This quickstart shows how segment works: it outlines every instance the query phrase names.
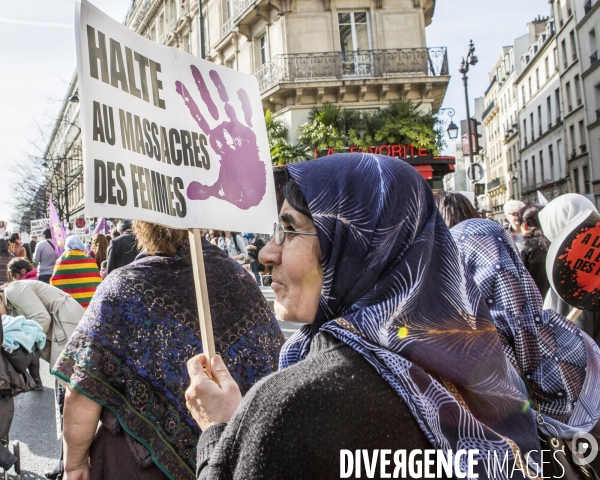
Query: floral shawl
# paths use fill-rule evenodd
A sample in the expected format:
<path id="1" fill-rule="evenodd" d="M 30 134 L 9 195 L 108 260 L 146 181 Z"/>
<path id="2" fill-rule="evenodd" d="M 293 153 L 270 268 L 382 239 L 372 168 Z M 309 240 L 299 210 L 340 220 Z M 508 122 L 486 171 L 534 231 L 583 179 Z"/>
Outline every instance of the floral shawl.
<path id="1" fill-rule="evenodd" d="M 122 428 L 149 450 L 155 463 L 171 479 L 195 479 L 196 444 L 201 431 L 187 410 L 184 393 L 189 384 L 186 361 L 193 356 L 202 352 L 195 292 L 189 248 L 173 257 L 139 255 L 135 262 L 112 272 L 100 285 L 89 307 L 54 368 L 53 373 L 80 392 L 109 409 L 116 415 Z M 256 382 L 277 369 L 279 353 L 284 338 L 267 302 L 252 277 L 222 251 L 203 240 L 204 259 L 215 339 L 216 351 L 221 354 L 232 375 L 244 393 Z"/>
<path id="2" fill-rule="evenodd" d="M 316 160 L 288 166 L 289 174 L 299 185 L 306 199 L 318 233 L 323 271 L 323 285 L 315 324 L 302 327 L 284 346 L 281 353 L 280 367 L 284 368 L 305 358 L 316 331 L 325 331 L 359 352 L 403 399 L 434 448 L 446 450 L 477 449 L 475 472 L 480 479 L 489 478 L 485 465 L 489 453 L 508 458 L 510 465 L 518 454 L 522 460 L 527 452 L 540 449 L 533 411 L 528 406 L 525 385 L 507 360 L 490 314 L 473 281 L 464 271 L 456 245 L 436 207 L 431 189 L 417 171 L 405 162 L 386 156 L 354 153 L 334 155 Z M 534 453 L 526 461 L 540 461 Z M 504 472 L 497 472 L 497 479 L 504 478 Z"/>

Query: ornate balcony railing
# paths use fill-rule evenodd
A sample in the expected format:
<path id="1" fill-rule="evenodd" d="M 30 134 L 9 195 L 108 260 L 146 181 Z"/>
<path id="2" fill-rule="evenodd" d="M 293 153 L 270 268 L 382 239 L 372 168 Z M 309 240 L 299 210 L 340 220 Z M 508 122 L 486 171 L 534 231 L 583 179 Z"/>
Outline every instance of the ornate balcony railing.
<path id="1" fill-rule="evenodd" d="M 593 65 L 598 61 L 598 52 L 596 51 L 590 55 L 590 64 Z"/>
<path id="2" fill-rule="evenodd" d="M 234 0 L 233 5 L 233 17 L 236 19 L 244 13 L 249 7 L 255 3 L 255 0 Z"/>
<path id="3" fill-rule="evenodd" d="M 222 31 L 221 36 L 222 38 L 228 35 L 233 29 L 234 24 L 234 20 L 231 16 L 222 26 Z"/>
<path id="4" fill-rule="evenodd" d="M 494 189 L 503 185 L 505 185 L 505 181 L 504 177 L 498 177 L 487 183 L 487 190 L 489 191 Z"/>
<path id="5" fill-rule="evenodd" d="M 260 91 L 265 91 L 279 83 L 284 83 L 373 78 L 392 78 L 442 76 L 449 75 L 448 66 L 447 49 L 443 47 L 430 48 L 374 50 L 350 52 L 330 52 L 278 55 L 258 69 L 255 73 L 258 79 Z"/>

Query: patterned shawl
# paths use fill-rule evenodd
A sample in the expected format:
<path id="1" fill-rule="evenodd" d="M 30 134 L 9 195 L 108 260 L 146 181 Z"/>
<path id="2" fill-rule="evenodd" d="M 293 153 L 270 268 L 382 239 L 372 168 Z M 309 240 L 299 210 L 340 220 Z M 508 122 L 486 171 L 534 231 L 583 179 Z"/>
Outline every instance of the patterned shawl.
<path id="1" fill-rule="evenodd" d="M 102 280 L 98 268 L 94 259 L 90 257 L 82 250 L 75 250 L 65 250 L 61 257 L 56 261 L 50 284 L 62 290 L 70 295 L 81 304 L 84 309 L 88 307 L 96 289 Z"/>
<path id="2" fill-rule="evenodd" d="M 472 279 L 464 273 L 458 250 L 435 204 L 431 189 L 417 171 L 409 165 L 394 158 L 369 154 L 341 154 L 288 166 L 289 175 L 298 183 L 307 201 L 318 233 L 323 271 L 323 285 L 315 324 L 303 327 L 283 346 L 279 367 L 284 368 L 305 358 L 315 331 L 325 331 L 358 351 L 404 400 L 435 449 L 479 449 L 475 470 L 481 478 L 489 478 L 484 465 L 490 451 L 513 460 L 519 449 L 521 459 L 527 451 L 540 449 L 533 411 L 527 408 L 526 389 L 517 372 L 507 361 L 489 312 Z"/>
<path id="3" fill-rule="evenodd" d="M 600 351 L 593 341 L 573 323 L 552 310 L 542 310 L 542 298 L 534 281 L 520 260 L 520 256 L 506 231 L 497 223 L 481 219 L 463 221 L 451 230 L 468 273 L 472 276 L 487 304 L 501 339 L 505 353 L 516 370 L 526 377 L 531 391 L 547 421 L 553 424 L 564 438 L 572 438 L 577 431 L 589 431 L 600 417 Z"/>
<path id="4" fill-rule="evenodd" d="M 170 479 L 195 479 L 196 445 L 201 431 L 187 410 L 184 393 L 190 382 L 185 361 L 202 352 L 195 292 L 189 248 L 175 257 L 147 256 L 140 254 L 135 262 L 112 272 L 100 285 L 93 300 L 51 373 L 71 384 L 77 390 L 115 413 L 123 429 L 149 450 L 155 462 Z M 257 381 L 277 369 L 279 352 L 284 338 L 271 310 L 253 278 L 223 252 L 203 240 L 204 257 L 216 349 L 222 356 L 232 375 L 244 393 Z"/>

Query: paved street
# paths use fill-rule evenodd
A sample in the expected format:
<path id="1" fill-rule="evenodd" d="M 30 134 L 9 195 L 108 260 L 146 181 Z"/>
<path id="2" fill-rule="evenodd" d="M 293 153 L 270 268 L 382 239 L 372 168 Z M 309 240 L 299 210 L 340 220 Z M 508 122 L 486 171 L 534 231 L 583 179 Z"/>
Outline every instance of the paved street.
<path id="1" fill-rule="evenodd" d="M 56 431 L 54 400 L 54 378 L 50 374 L 47 362 L 41 361 L 41 369 L 44 391 L 32 391 L 19 395 L 15 400 L 15 415 L 10 433 L 10 441 L 20 441 L 21 455 L 22 480 L 39 479 L 45 479 L 42 473 L 53 468 L 60 454 Z M 8 475 L 11 480 L 16 477 Z"/>
<path id="2" fill-rule="evenodd" d="M 15 411 L 15 416 L 10 434 L 11 442 L 15 440 L 19 441 L 21 445 L 22 480 L 39 479 L 44 479 L 43 473 L 53 468 L 60 453 L 56 432 L 54 401 L 54 379 L 49 373 L 48 364 L 42 361 L 41 367 L 44 390 L 40 392 L 33 391 L 21 395 L 16 398 Z M 301 325 L 300 324 L 280 321 L 280 326 L 287 340 Z M 13 480 L 16 478 L 13 474 L 9 479 Z"/>

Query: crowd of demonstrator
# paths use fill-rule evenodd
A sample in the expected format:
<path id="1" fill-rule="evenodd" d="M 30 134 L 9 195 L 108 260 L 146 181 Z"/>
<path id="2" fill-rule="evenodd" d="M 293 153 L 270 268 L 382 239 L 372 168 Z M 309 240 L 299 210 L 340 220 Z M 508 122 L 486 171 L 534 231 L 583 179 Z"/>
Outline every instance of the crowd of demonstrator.
<path id="1" fill-rule="evenodd" d="M 34 293 L 49 313 L 54 306 L 41 300 L 49 288 L 68 299 L 69 313 L 39 317 L 36 341 L 45 333 L 51 345 L 48 358 L 64 392 L 62 464 L 47 477 L 71 480 L 167 479 L 340 478 L 340 451 L 407 451 L 479 449 L 473 471 L 481 479 L 492 477 L 484 462 L 488 455 L 515 460 L 511 478 L 525 478 L 524 468 L 542 478 L 540 450 L 548 450 L 580 432 L 596 434 L 600 417 L 600 350 L 592 338 L 563 316 L 567 307 L 549 290 L 550 309 L 544 306 L 539 266 L 551 240 L 577 212 L 590 206 L 579 196 L 561 196 L 542 209 L 510 201 L 505 207 L 510 228 L 482 218 L 464 196 L 445 193 L 435 198 L 422 176 L 406 163 L 381 155 L 340 154 L 289 166 L 278 223 L 267 242 L 257 235 L 207 231 L 202 240 L 209 301 L 217 354 L 210 360 L 202 352 L 188 232 L 140 221 L 119 223 L 120 236 L 111 240 L 106 257 L 108 275 L 98 285 L 105 243 L 93 240 L 94 266 L 80 241 L 67 237 L 64 254 L 55 261 L 49 284 L 22 279 L 32 271 L 21 263 L 7 270 L 12 281 L 0 291 L 0 311 L 8 318 L 31 315 L 20 303 L 19 296 L 36 285 L 42 288 Z M 304 324 L 287 342 L 256 281 L 267 269 L 271 273 L 277 317 Z M 20 369 L 25 382 L 36 371 L 35 359 L 10 366 L 3 349 L 3 367 Z M 64 318 L 65 325 L 79 324 L 59 338 L 54 334 Z M 16 460 L 0 447 L 0 467 Z M 8 434 L 6 415 L 0 417 L 0 436 Z M 10 412 L 10 400 L 3 400 L 0 408 Z M 0 240 L 0 254 L 10 251 Z M 43 263 L 38 255 L 39 279 Z"/>

